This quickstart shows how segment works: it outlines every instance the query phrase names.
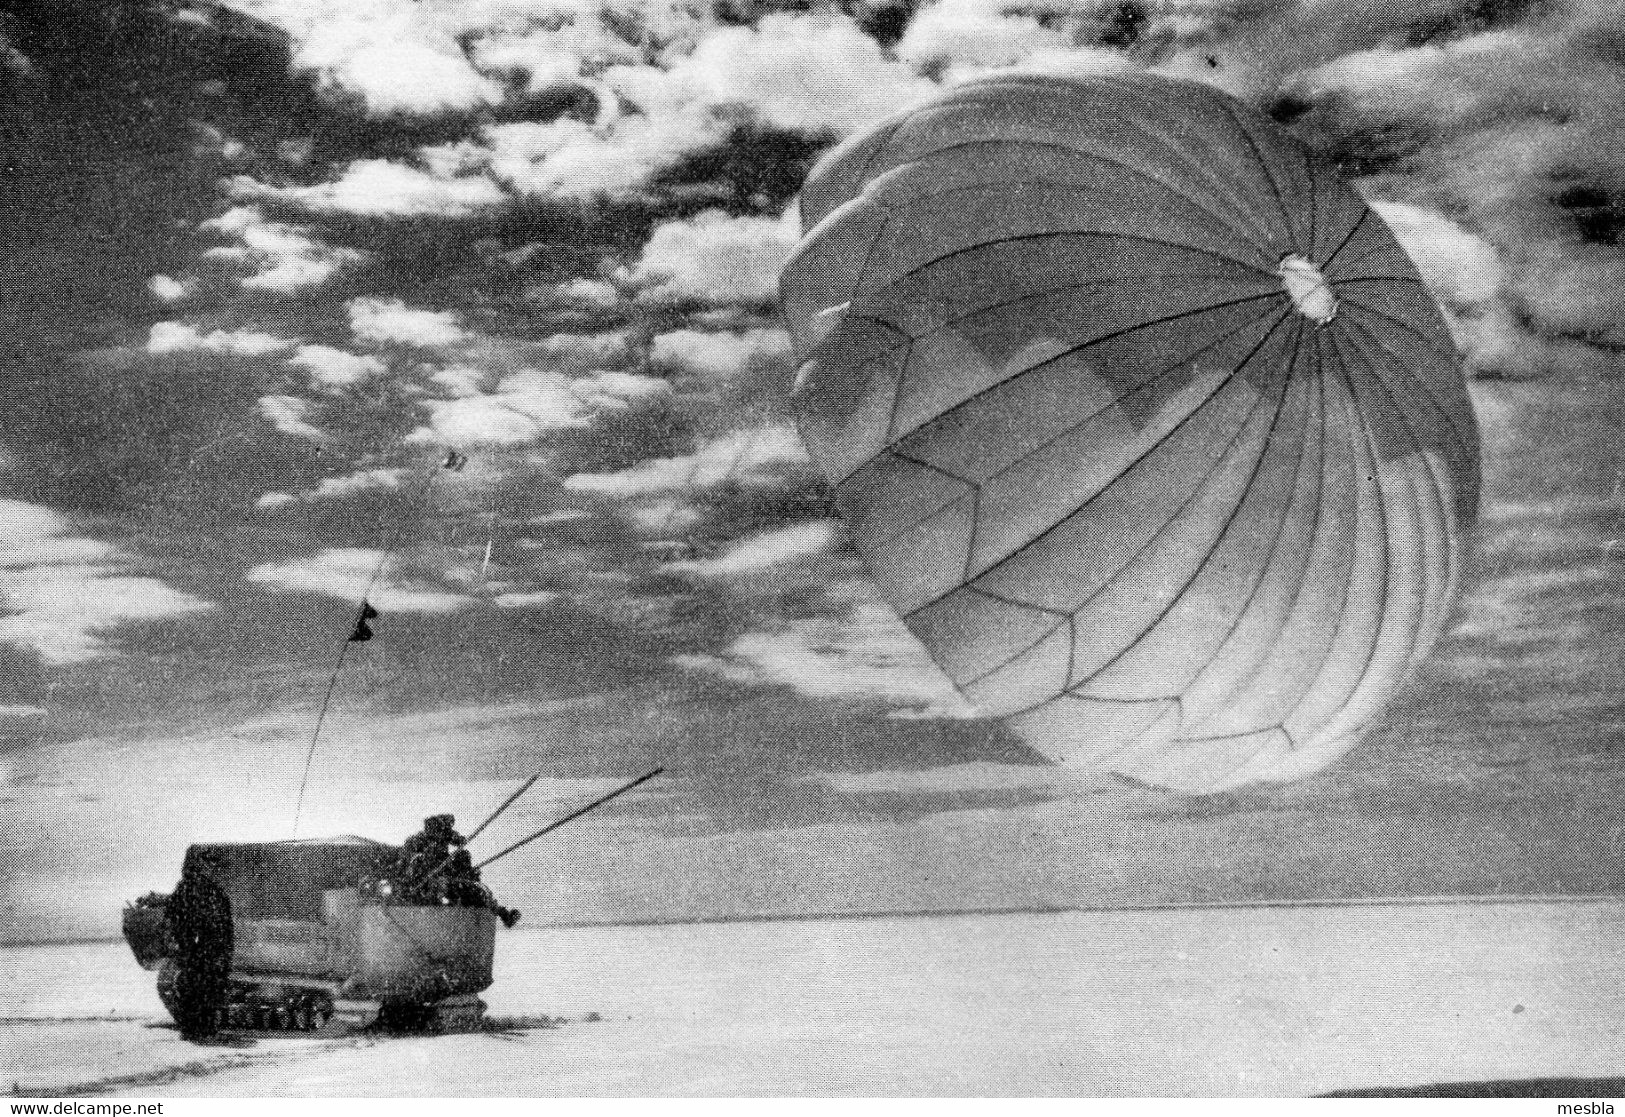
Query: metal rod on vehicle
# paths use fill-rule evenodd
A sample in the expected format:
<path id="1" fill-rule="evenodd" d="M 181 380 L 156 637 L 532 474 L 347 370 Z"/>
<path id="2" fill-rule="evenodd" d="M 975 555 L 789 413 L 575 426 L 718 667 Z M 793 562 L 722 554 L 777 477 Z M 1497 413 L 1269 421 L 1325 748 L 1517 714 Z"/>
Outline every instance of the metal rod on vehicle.
<path id="1" fill-rule="evenodd" d="M 540 779 L 543 773 L 540 771 L 527 780 L 467 836 L 466 841 L 471 842 L 486 828 L 533 785 Z"/>
<path id="2" fill-rule="evenodd" d="M 591 802 L 480 862 L 474 867 L 482 868 L 579 817 L 650 780 L 664 771 L 663 767 L 658 767 L 639 778 Z"/>
<path id="3" fill-rule="evenodd" d="M 490 824 L 541 778 L 543 773 L 539 771 L 526 781 L 464 839 L 463 845 L 470 843 Z M 455 851 L 426 873 L 410 878 L 409 883 L 415 886 L 421 886 L 432 880 L 450 866 L 455 857 Z"/>

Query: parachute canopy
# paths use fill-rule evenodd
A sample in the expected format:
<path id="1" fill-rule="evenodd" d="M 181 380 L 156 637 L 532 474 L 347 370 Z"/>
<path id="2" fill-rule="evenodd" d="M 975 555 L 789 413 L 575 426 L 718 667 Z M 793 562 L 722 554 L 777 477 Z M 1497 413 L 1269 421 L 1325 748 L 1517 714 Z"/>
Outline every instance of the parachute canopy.
<path id="1" fill-rule="evenodd" d="M 1458 575 L 1461 527 L 1475 516 L 1479 478 L 1477 429 L 1451 339 L 1415 268 L 1380 219 L 1295 139 L 1246 106 L 1206 87 L 1133 73 L 1085 79 L 1006 74 L 965 85 L 841 145 L 816 166 L 802 192 L 803 239 L 780 279 L 784 310 L 801 365 L 794 396 L 801 432 L 883 594 L 965 696 L 1051 758 L 1193 792 L 1303 776 L 1323 768 L 1354 744 L 1439 636 Z"/>

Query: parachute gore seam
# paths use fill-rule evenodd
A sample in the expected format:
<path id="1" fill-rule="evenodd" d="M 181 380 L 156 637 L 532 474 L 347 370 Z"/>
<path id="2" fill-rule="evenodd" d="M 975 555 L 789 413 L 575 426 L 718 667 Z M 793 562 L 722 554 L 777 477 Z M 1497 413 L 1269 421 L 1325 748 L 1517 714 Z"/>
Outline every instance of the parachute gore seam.
<path id="1" fill-rule="evenodd" d="M 898 168 L 918 164 L 943 153 L 996 144 L 1013 147 L 1030 147 L 1070 153 L 1081 158 L 1117 168 L 1164 191 L 1190 206 L 1193 210 L 1236 235 L 1242 243 L 1257 250 L 1261 259 L 1267 260 L 1266 250 L 1257 244 L 1257 231 L 1245 228 L 1235 222 L 1235 214 L 1226 215 L 1204 205 L 1199 199 L 1174 188 L 1154 175 L 1096 151 L 1067 144 L 1028 139 L 1014 140 L 978 139 L 949 144 L 923 153 L 908 163 L 898 164 Z M 970 184 L 937 193 L 919 193 L 900 200 L 906 205 L 923 199 L 940 197 L 958 190 L 975 189 L 999 184 L 996 180 Z M 1024 184 L 1035 183 L 1072 188 L 1080 185 L 1072 181 L 1045 177 L 1014 180 Z M 1260 271 L 1258 265 L 1238 260 L 1244 266 Z M 1188 160 L 1184 153 L 1174 152 L 1181 159 Z"/>
<path id="2" fill-rule="evenodd" d="M 1368 208 L 1364 208 L 1354 224 L 1338 245 L 1324 261 L 1324 267 L 1329 268 L 1334 264 L 1340 254 L 1354 238 L 1357 233 L 1361 230 L 1372 211 Z"/>
<path id="3" fill-rule="evenodd" d="M 1194 409 L 1181 418 L 1166 435 L 1132 462 L 1114 479 L 1077 508 L 983 571 L 977 578 L 984 577 L 1031 548 L 1077 516 L 1103 494 L 1109 491 L 1161 446 L 1166 440 L 1188 424 L 1207 404 L 1221 393 L 1264 346 L 1288 317 L 1289 312 L 1282 312 L 1254 346 Z M 948 595 L 944 594 L 922 604 L 902 619 L 909 617 Z M 1249 411 L 1249 416 L 1241 422 L 1243 428 L 1252 415 Z"/>
<path id="4" fill-rule="evenodd" d="M 1102 592 L 1122 575 L 1131 563 L 1141 555 L 1160 538 L 1186 508 L 1194 501 L 1202 487 L 1199 483 L 1181 504 L 1179 508 L 1175 509 L 1171 517 L 1131 556 L 1095 590 L 1078 605 L 1077 609 L 1071 614 L 1075 620 L 1077 613 L 1081 611 Z M 1230 438 L 1223 453 L 1222 457 L 1227 458 L 1234 450 L 1239 440 L 1253 420 L 1258 415 L 1268 396 L 1267 394 L 1260 394 L 1258 398 L 1251 404 L 1246 415 Z M 1073 651 L 1069 655 L 1069 672 L 1067 685 L 1060 694 L 1053 697 L 1070 696 L 1081 701 L 1088 701 L 1095 700 L 1095 696 L 1078 694 L 1077 689 L 1087 684 L 1091 680 L 1085 679 L 1073 684 L 1071 672 L 1075 667 L 1076 629 L 1074 624 L 1072 634 L 1074 638 Z M 1215 398 L 1223 388 L 1234 380 L 1235 376 L 1239 374 L 1241 370 L 1263 347 L 1281 324 L 1287 320 L 1287 315 L 1283 313 L 1262 340 L 1253 350 L 1229 375 L 1220 387 L 1210 396 L 1209 400 Z M 1154 447 L 1139 459 L 1115 481 L 1106 488 L 1109 489 L 1116 484 L 1134 468 L 1146 459 L 1158 447 Z M 1052 697 L 1018 711 L 1013 712 L 1004 716 L 1016 716 L 1022 713 L 1026 713 L 1036 709 L 1055 698 Z M 1276 401 L 1276 413 L 1271 416 L 1271 422 L 1270 426 L 1272 430 L 1279 417 L 1279 411 L 1282 401 L 1285 397 L 1285 382 L 1283 378 L 1283 385 L 1282 398 Z M 1141 699 L 1109 700 L 1125 704 L 1133 704 L 1145 701 Z M 1101 669 L 1120 658 L 1128 649 L 1113 656 Z M 1187 415 L 1175 429 L 1183 426 L 1196 413 L 1192 411 L 1191 415 Z M 1070 520 L 1082 511 L 1083 507 L 1087 507 L 1088 503 L 1092 503 L 1094 498 L 1092 499 L 1066 519 Z M 1054 530 L 1053 527 L 1036 538 L 1042 538 Z M 1139 642 L 1139 637 L 1129 646 L 1131 647 Z M 1301 339 L 1301 325 L 1297 336 Z M 1090 679 L 1099 672 L 1091 673 Z M 1260 452 L 1260 461 L 1264 453 Z M 1036 643 L 1029 647 L 1037 647 Z M 1256 463 L 1253 471 L 1256 473 Z M 1266 445 L 1267 443 L 1267 431 L 1266 433 Z M 1166 614 L 1166 608 L 1162 613 Z M 1029 548 L 1033 544 L 1028 544 Z M 986 593 L 988 591 L 978 591 Z M 1067 522 L 1063 519 L 1062 523 Z M 1018 550 L 1017 554 L 1022 553 Z M 1267 444 L 1265 450 L 1267 451 Z"/>
<path id="5" fill-rule="evenodd" d="M 1185 594 L 1211 563 L 1247 502 L 1247 497 L 1270 454 L 1276 433 L 1291 395 L 1292 373 L 1303 339 L 1302 324 L 1297 322 L 1293 340 L 1293 354 L 1279 378 L 1278 394 L 1262 446 L 1250 468 L 1248 478 L 1208 551 L 1153 619 L 1124 647 L 1071 688 L 1075 691 L 1088 685 L 1145 641 L 1181 602 Z M 1178 513 L 1156 535 L 1137 551 L 1112 580 L 1119 578 L 1178 518 Z M 1306 422 L 1298 441 L 1296 461 L 1301 461 L 1302 444 L 1308 435 Z M 1205 485 L 1205 481 L 1180 508 L 1180 514 L 1188 507 Z M 1242 432 L 1238 432 L 1225 456 L 1232 451 Z M 1304 404 L 1307 419 L 1308 402 L 1306 397 Z M 1255 410 L 1247 419 L 1251 424 Z"/>
<path id="6" fill-rule="evenodd" d="M 1358 552 L 1359 445 L 1361 418 L 1358 404 L 1350 387 L 1345 396 L 1333 401 L 1349 423 L 1343 448 L 1346 454 L 1350 501 L 1356 506 L 1355 521 L 1351 526 L 1348 543 L 1347 573 L 1339 581 L 1337 623 L 1322 649 L 1313 675 L 1293 706 L 1284 716 L 1283 723 L 1296 715 L 1326 676 L 1326 668 L 1339 647 L 1350 611 L 1348 593 L 1352 584 Z M 1328 377 L 1327 362 L 1320 350 L 1326 339 L 1318 332 L 1313 338 L 1319 382 L 1325 407 Z M 1317 504 L 1311 546 L 1318 545 L 1321 531 L 1326 522 L 1327 504 L 1323 497 Z M 1323 450 L 1322 489 L 1327 484 L 1329 463 L 1340 464 L 1336 446 Z M 1293 598 L 1283 630 L 1290 624 L 1301 603 L 1305 581 L 1301 579 L 1294 591 Z M 1268 656 L 1249 673 L 1247 682 L 1256 679 L 1268 661 Z M 1315 562 L 1315 554 L 1311 551 L 1305 570 Z"/>
<path id="7" fill-rule="evenodd" d="M 1216 100 L 1217 106 L 1231 119 L 1251 150 L 1269 183 L 1282 219 L 1282 226 L 1288 234 L 1289 242 L 1294 249 L 1298 248 L 1296 229 L 1282 193 L 1280 182 L 1275 173 L 1276 167 L 1264 154 L 1257 140 L 1227 97 L 1222 96 Z"/>
<path id="8" fill-rule="evenodd" d="M 1329 415 L 1325 378 L 1319 357 L 1320 336 L 1311 334 L 1312 347 L 1304 354 L 1314 360 L 1314 397 L 1320 405 L 1315 409 L 1318 427 L 1317 451 L 1320 459 L 1315 484 L 1310 530 L 1305 540 L 1303 557 L 1291 585 L 1290 598 L 1270 642 L 1271 648 L 1292 625 L 1302 601 L 1308 573 L 1322 550 L 1326 508 L 1325 493 L 1328 486 L 1328 471 L 1339 461 L 1334 449 L 1328 451 L 1328 427 Z M 1213 669 L 1228 658 L 1225 653 L 1247 617 L 1275 566 L 1275 556 L 1291 505 L 1295 500 L 1295 493 L 1283 513 L 1280 529 L 1272 540 L 1258 579 L 1248 594 L 1246 602 L 1228 627 L 1215 655 L 1186 688 L 1185 694 L 1200 685 Z M 1232 696 L 1249 688 L 1271 658 L 1272 650 L 1266 650 L 1248 672 L 1236 679 L 1230 690 Z M 1297 468 L 1302 467 L 1302 455 L 1310 439 L 1307 421 Z M 1197 729 L 1220 711 L 1214 710 L 1188 728 Z M 1335 642 L 1336 628 L 1327 647 Z M 1312 678 L 1306 693 L 1314 686 Z M 1339 611 L 1344 602 L 1339 598 Z"/>
<path id="9" fill-rule="evenodd" d="M 1187 318 L 1252 302 L 1279 299 L 1280 291 L 1271 291 L 1261 294 L 1196 308 L 1128 326 L 1077 344 L 1038 363 L 1019 370 L 961 400 L 913 428 L 895 435 L 893 445 L 931 427 L 980 399 L 1024 376 L 1047 369 L 1059 362 L 1094 347 L 1139 331 L 1169 324 Z M 1119 403 L 1143 391 L 1164 377 L 1179 370 L 1204 353 L 1221 345 L 1243 331 L 1255 326 L 1266 318 L 1272 308 L 1266 306 L 1264 313 L 1228 330 L 1194 352 L 1149 376 L 1131 391 L 1123 393 L 1114 403 Z M 1073 433 L 1113 405 L 1107 405 L 1034 447 L 1034 453 Z M 1020 463 L 1023 458 L 988 475 L 984 482 L 1003 475 Z"/>

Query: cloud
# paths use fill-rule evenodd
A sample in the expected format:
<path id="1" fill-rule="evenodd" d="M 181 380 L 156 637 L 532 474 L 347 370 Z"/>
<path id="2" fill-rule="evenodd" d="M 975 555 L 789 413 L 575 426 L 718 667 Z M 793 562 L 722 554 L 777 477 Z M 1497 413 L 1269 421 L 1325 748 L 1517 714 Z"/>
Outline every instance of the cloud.
<path id="1" fill-rule="evenodd" d="M 656 335 L 651 340 L 649 353 L 652 363 L 680 369 L 710 383 L 722 382 L 735 378 L 756 361 L 785 358 L 789 353 L 789 336 L 783 329 L 755 327 L 741 332 L 718 332 L 682 329 Z"/>
<path id="2" fill-rule="evenodd" d="M 430 380 L 441 387 L 450 397 L 459 398 L 475 396 L 481 393 L 488 378 L 486 371 L 470 365 L 459 364 L 439 368 L 430 374 Z"/>
<path id="3" fill-rule="evenodd" d="M 621 272 L 619 279 L 641 289 L 638 301 L 653 304 L 699 303 L 712 305 L 769 303 L 776 299 L 778 274 L 798 238 L 794 223 L 781 219 L 729 215 L 712 209 L 689 219 L 673 221 L 656 228 L 635 264 Z"/>
<path id="4" fill-rule="evenodd" d="M 271 395 L 259 398 L 258 405 L 260 414 L 274 425 L 277 430 L 287 435 L 322 443 L 330 441 L 330 436 L 325 432 L 307 423 L 303 417 L 311 410 L 308 401 L 288 395 Z"/>
<path id="5" fill-rule="evenodd" d="M 325 387 L 343 387 L 355 384 L 371 377 L 384 375 L 388 368 L 378 356 L 357 354 L 328 346 L 307 344 L 299 346 L 297 352 L 289 358 L 289 363 L 309 371 L 313 383 Z"/>
<path id="6" fill-rule="evenodd" d="M 602 281 L 578 277 L 538 292 L 538 297 L 592 309 L 608 309 L 618 304 L 621 299 L 620 291 L 611 284 Z"/>
<path id="7" fill-rule="evenodd" d="M 466 340 L 469 336 L 458 324 L 456 314 L 450 311 L 432 311 L 409 308 L 401 300 L 371 297 L 359 297 L 350 301 L 347 307 L 353 334 L 360 340 L 377 344 L 396 343 L 428 348 L 440 348 L 454 346 Z"/>
<path id="8" fill-rule="evenodd" d="M 1056 17 L 1065 15 L 1069 5 L 1032 3 L 1014 4 L 1001 0 L 938 0 L 919 9 L 896 48 L 898 57 L 916 66 L 946 68 L 951 64 L 983 68 L 1013 65 L 1035 53 L 1070 49 L 1076 45 L 1071 30 L 1060 25 Z"/>
<path id="9" fill-rule="evenodd" d="M 283 352 L 295 346 L 296 342 L 255 330 L 213 330 L 205 334 L 198 327 L 177 321 L 160 321 L 151 326 L 146 347 L 147 352 L 157 354 L 197 351 L 252 356 Z"/>
<path id="10" fill-rule="evenodd" d="M 590 517 L 590 513 L 579 509 L 559 509 L 554 511 L 531 517 L 525 521 L 528 527 L 551 527 L 579 521 Z"/>
<path id="11" fill-rule="evenodd" d="M 263 510 L 273 509 L 297 502 L 299 498 L 290 493 L 281 491 L 264 492 L 256 501 L 255 508 Z"/>
<path id="12" fill-rule="evenodd" d="M 795 524 L 748 537 L 732 544 L 716 557 L 667 563 L 662 569 L 667 572 L 682 573 L 705 579 L 726 579 L 760 574 L 774 567 L 797 562 L 829 553 L 842 539 L 835 524 L 829 520 Z"/>
<path id="13" fill-rule="evenodd" d="M 630 355 L 628 336 L 623 332 L 606 332 L 594 334 L 580 334 L 562 333 L 550 335 L 541 344 L 540 351 L 550 357 L 554 357 L 578 367 L 598 365 L 627 359 Z"/>
<path id="14" fill-rule="evenodd" d="M 531 592 L 507 592 L 499 594 L 492 599 L 492 603 L 501 608 L 526 608 L 549 604 L 558 600 L 561 595 L 553 591 L 533 591 Z"/>
<path id="15" fill-rule="evenodd" d="M 355 472 L 344 476 L 322 480 L 314 491 L 304 495 L 306 500 L 340 499 L 366 491 L 398 489 L 411 471 L 398 467 L 381 467 Z"/>
<path id="16" fill-rule="evenodd" d="M 253 7 L 254 14 L 287 30 L 293 41 L 293 66 L 315 74 L 323 89 L 359 98 L 373 116 L 433 114 L 470 109 L 502 100 L 502 86 L 474 69 L 458 36 L 471 26 L 452 12 L 420 11 L 418 5 L 392 0 L 349 0 L 338 6 L 298 0 L 262 0 Z M 475 4 L 468 15 L 491 14 L 484 6 Z"/>
<path id="17" fill-rule="evenodd" d="M 539 80 L 589 90 L 599 106 L 592 122 L 569 116 L 546 122 L 524 121 L 487 125 L 473 138 L 424 150 L 418 154 L 437 174 L 448 177 L 484 172 L 518 194 L 566 198 L 637 197 L 659 173 L 695 152 L 721 145 L 742 120 L 751 119 L 775 128 L 824 134 L 854 131 L 926 96 L 934 86 L 891 58 L 846 15 L 768 13 L 755 28 L 717 27 L 704 18 L 684 14 L 654 58 L 603 27 L 596 33 L 584 29 L 585 11 L 569 21 L 579 55 L 560 49 L 562 36 L 496 39 L 475 48 L 482 62 L 530 68 L 532 87 Z M 608 9 L 599 17 L 605 26 L 618 21 L 618 13 Z"/>
<path id="18" fill-rule="evenodd" d="M 212 608 L 211 604 L 170 587 L 159 579 L 124 573 L 129 558 L 110 544 L 73 534 L 70 521 L 48 508 L 8 499 L 0 501 L 0 605 L 6 615 L 0 617 L 0 641 L 29 648 L 51 664 L 70 664 L 109 655 L 112 650 L 99 633 L 128 623 L 162 620 Z"/>
<path id="19" fill-rule="evenodd" d="M 806 132 L 847 134 L 869 126 L 931 95 L 937 87 L 883 52 L 878 42 L 860 30 L 850 17 L 830 12 L 807 15 L 779 12 L 765 15 L 754 28 L 732 27 L 716 30 L 701 40 L 691 55 L 672 69 L 669 81 L 689 85 L 706 104 L 744 106 L 757 120 L 777 128 Z"/>
<path id="20" fill-rule="evenodd" d="M 371 604 L 383 611 L 440 613 L 453 611 L 473 604 L 476 599 L 422 582 L 401 578 L 399 560 L 376 550 L 360 548 L 328 548 L 311 557 L 255 566 L 245 575 L 249 582 L 285 591 L 323 595 L 353 602 L 359 601 L 364 593 Z"/>
<path id="21" fill-rule="evenodd" d="M 45 707 L 26 705 L 11 705 L 7 706 L 0 706 L 0 718 L 29 718 L 46 716 L 49 712 Z"/>
<path id="22" fill-rule="evenodd" d="M 699 508 L 693 506 L 678 498 L 656 498 L 622 509 L 621 513 L 636 531 L 646 535 L 666 537 L 674 533 L 683 533 L 697 525 L 704 517 Z"/>
<path id="23" fill-rule="evenodd" d="M 882 702 L 918 717 L 970 717 L 975 712 L 931 661 L 924 650 L 889 609 L 876 601 L 857 601 L 842 615 L 789 620 L 771 630 L 749 633 L 736 639 L 721 655 L 681 655 L 672 658 L 678 666 L 710 674 L 747 686 L 784 686 L 813 698 Z"/>
<path id="24" fill-rule="evenodd" d="M 1522 14 L 1513 6 L 1495 29 L 1402 47 L 1391 41 L 1323 60 L 1288 77 L 1275 107 L 1285 110 L 1297 131 L 1348 168 L 1368 175 L 1367 192 L 1449 216 L 1449 221 L 1494 250 L 1499 293 L 1479 315 L 1459 315 L 1453 323 L 1478 370 L 1513 375 L 1608 376 L 1625 341 L 1624 160 L 1615 141 L 1617 124 L 1607 107 L 1625 95 L 1625 67 L 1620 60 L 1617 26 L 1603 31 L 1578 7 Z"/>
<path id="25" fill-rule="evenodd" d="M 692 454 L 644 461 L 625 470 L 601 474 L 574 474 L 563 481 L 565 490 L 622 498 L 631 498 L 664 493 L 713 489 L 728 483 L 759 489 L 783 484 L 788 473 L 800 471 L 809 461 L 798 435 L 790 428 L 776 425 L 734 431 L 710 440 Z"/>
<path id="26" fill-rule="evenodd" d="M 154 298 L 163 303 L 172 303 L 180 301 L 189 296 L 193 287 L 187 283 L 166 275 L 153 275 L 148 282 L 147 289 Z"/>
<path id="27" fill-rule="evenodd" d="M 70 534 L 70 526 L 64 517 L 50 509 L 0 497 L 0 552 L 0 568 L 13 569 L 42 564 L 57 565 L 84 565 L 112 559 L 117 552 L 111 544 Z"/>
<path id="28" fill-rule="evenodd" d="M 340 269 L 361 262 L 366 255 L 358 250 L 325 246 L 305 235 L 309 231 L 299 227 L 270 221 L 255 207 L 238 206 L 219 217 L 201 223 L 200 228 L 236 238 L 240 243 L 232 246 L 211 248 L 204 253 L 206 258 L 233 260 L 255 269 L 240 281 L 243 288 L 288 293 L 321 285 L 337 274 Z"/>
<path id="29" fill-rule="evenodd" d="M 725 133 L 719 124 L 704 116 L 662 116 L 657 119 L 645 115 L 626 118 L 609 132 L 569 117 L 545 123 L 519 122 L 487 126 L 475 139 L 423 152 L 425 158 L 443 160 L 448 174 L 484 172 L 518 195 L 579 199 L 600 197 L 620 200 L 639 196 L 642 188 L 655 173 L 692 151 L 720 141 Z"/>
<path id="30" fill-rule="evenodd" d="M 1499 253 L 1493 246 L 1436 212 L 1409 204 L 1374 200 L 1370 204 L 1385 221 L 1411 257 L 1440 307 L 1470 372 L 1527 373 L 1537 363 L 1542 342 L 1522 326 L 1503 289 L 1504 271 Z"/>
<path id="31" fill-rule="evenodd" d="M 1089 787 L 1107 783 L 1107 778 L 1093 773 L 1036 764 L 1008 764 L 983 761 L 912 770 L 861 772 L 822 772 L 800 777 L 804 781 L 822 784 L 844 793 L 899 793 L 926 794 L 973 790 L 986 791 L 1034 788 Z"/>
<path id="32" fill-rule="evenodd" d="M 411 434 L 410 441 L 466 446 L 481 445 L 514 446 L 532 443 L 553 432 L 590 427 L 597 415 L 626 410 L 661 398 L 671 390 L 664 380 L 613 370 L 573 377 L 554 371 L 524 369 L 502 380 L 494 393 L 465 394 L 456 399 L 429 401 L 430 423 Z"/>
<path id="33" fill-rule="evenodd" d="M 339 213 L 382 218 L 434 217 L 459 218 L 502 204 L 508 197 L 497 183 L 482 175 L 442 176 L 408 165 L 381 159 L 363 159 L 350 162 L 333 181 L 308 185 L 274 186 L 240 175 L 231 182 L 232 196 L 247 200 L 263 199 L 317 213 Z"/>

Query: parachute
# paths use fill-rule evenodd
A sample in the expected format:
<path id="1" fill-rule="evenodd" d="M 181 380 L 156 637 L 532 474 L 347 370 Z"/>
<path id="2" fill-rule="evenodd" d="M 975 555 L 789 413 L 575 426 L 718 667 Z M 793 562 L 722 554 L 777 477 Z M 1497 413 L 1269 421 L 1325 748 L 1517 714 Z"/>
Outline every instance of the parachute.
<path id="1" fill-rule="evenodd" d="M 1301 144 L 1262 115 L 1210 88 L 1138 73 L 1079 78 L 1009 74 L 965 84 L 836 147 L 812 171 L 800 196 L 804 237 L 780 277 L 783 308 L 800 365 L 793 397 L 801 434 L 882 594 L 966 697 L 1051 759 L 1193 793 L 1302 777 L 1323 769 L 1355 744 L 1441 634 L 1480 486 L 1477 429 L 1452 341 L 1415 268 L 1380 219 Z"/>

